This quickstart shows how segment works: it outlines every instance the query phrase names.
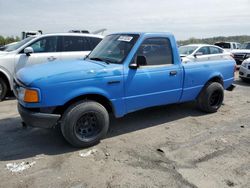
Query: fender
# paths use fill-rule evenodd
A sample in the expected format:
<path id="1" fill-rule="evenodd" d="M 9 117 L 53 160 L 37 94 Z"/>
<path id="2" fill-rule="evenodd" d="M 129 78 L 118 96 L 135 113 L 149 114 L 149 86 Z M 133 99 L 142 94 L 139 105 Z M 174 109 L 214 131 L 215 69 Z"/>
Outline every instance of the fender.
<path id="1" fill-rule="evenodd" d="M 212 72 L 214 73 L 210 74 L 206 83 L 209 81 L 214 79 L 215 78 L 221 78 L 219 79 L 223 82 L 221 82 L 222 86 L 224 86 L 224 79 L 223 75 L 219 72 Z"/>
<path id="2" fill-rule="evenodd" d="M 110 101 L 111 101 L 110 98 L 109 94 L 106 91 L 99 88 L 93 87 L 86 87 L 83 89 L 84 88 L 79 88 L 76 90 L 74 90 L 66 96 L 65 96 L 64 100 L 64 104 L 71 100 L 80 96 L 92 94 L 95 94 L 100 95 L 106 98 Z"/>
<path id="3" fill-rule="evenodd" d="M 3 73 L 6 77 L 7 78 L 9 83 L 8 83 L 10 87 L 11 90 L 13 90 L 13 77 L 12 77 L 10 72 L 6 69 L 4 67 L 0 66 L 0 73 Z"/>
<path id="4" fill-rule="evenodd" d="M 99 95 L 107 99 L 110 103 L 113 109 L 113 112 L 116 117 L 122 117 L 125 113 L 125 105 L 123 100 L 121 99 L 123 98 L 114 99 L 110 96 L 111 95 L 104 90 L 96 87 L 86 87 L 83 89 L 84 88 L 80 88 L 76 90 L 75 90 L 68 94 L 66 98 L 64 98 L 64 105 L 70 101 L 78 97 L 80 97 L 86 95 Z"/>

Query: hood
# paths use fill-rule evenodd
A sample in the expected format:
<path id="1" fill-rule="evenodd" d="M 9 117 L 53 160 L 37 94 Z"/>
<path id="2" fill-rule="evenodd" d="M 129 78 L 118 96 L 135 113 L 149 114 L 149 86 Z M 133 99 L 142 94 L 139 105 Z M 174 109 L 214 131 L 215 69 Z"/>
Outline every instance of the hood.
<path id="1" fill-rule="evenodd" d="M 3 56 L 9 54 L 9 52 L 4 51 L 0 51 L 0 56 Z"/>
<path id="2" fill-rule="evenodd" d="M 73 81 L 93 78 L 100 77 L 104 77 L 114 75 L 121 75 L 122 65 L 114 64 L 106 64 L 103 62 L 88 60 L 82 61 L 63 61 L 65 62 L 60 61 L 52 63 L 51 62 L 22 68 L 16 74 L 16 78 L 20 81 L 27 86 L 32 86 L 32 84 L 36 82 L 43 81 L 47 84 L 57 84 L 57 83 Z"/>
<path id="3" fill-rule="evenodd" d="M 232 50 L 231 53 L 250 53 L 250 49 L 238 49 L 236 50 Z"/>

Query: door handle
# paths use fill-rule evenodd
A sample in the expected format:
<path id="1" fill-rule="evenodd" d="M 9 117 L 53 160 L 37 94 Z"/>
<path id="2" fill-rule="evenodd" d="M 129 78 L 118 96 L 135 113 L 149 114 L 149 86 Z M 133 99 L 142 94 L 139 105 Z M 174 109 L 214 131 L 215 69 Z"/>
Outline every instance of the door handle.
<path id="1" fill-rule="evenodd" d="M 177 73 L 177 71 L 170 71 L 169 75 L 172 76 L 176 75 Z"/>
<path id="2" fill-rule="evenodd" d="M 47 58 L 49 62 L 50 61 L 53 61 L 57 59 L 56 57 L 52 56 L 51 56 Z"/>
<path id="3" fill-rule="evenodd" d="M 121 82 L 119 80 L 115 80 L 113 81 L 109 81 L 108 83 L 109 85 L 113 84 L 117 84 Z"/>

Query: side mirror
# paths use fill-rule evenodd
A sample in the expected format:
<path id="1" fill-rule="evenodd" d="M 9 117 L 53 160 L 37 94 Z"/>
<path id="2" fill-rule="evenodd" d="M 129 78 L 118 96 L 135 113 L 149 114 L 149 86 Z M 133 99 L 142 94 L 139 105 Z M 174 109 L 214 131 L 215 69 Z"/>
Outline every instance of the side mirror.
<path id="1" fill-rule="evenodd" d="M 28 56 L 30 56 L 31 53 L 34 53 L 34 51 L 32 47 L 27 47 L 24 49 L 24 53 Z"/>
<path id="2" fill-rule="evenodd" d="M 137 56 L 136 58 L 136 62 L 137 66 L 143 66 L 147 65 L 146 57 L 144 56 Z"/>
<path id="3" fill-rule="evenodd" d="M 140 66 L 142 66 L 147 65 L 146 58 L 145 56 L 137 56 L 136 59 L 136 61 L 130 64 L 129 67 L 132 69 L 136 69 Z"/>
<path id="4" fill-rule="evenodd" d="M 194 55 L 195 59 L 197 56 L 200 56 L 204 54 L 201 52 L 196 52 Z"/>

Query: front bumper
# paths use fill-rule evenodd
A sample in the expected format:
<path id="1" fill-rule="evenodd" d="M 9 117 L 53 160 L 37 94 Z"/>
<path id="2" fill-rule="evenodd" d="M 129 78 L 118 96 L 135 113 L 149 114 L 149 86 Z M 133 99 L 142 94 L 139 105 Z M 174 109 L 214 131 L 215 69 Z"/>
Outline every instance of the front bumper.
<path id="1" fill-rule="evenodd" d="M 53 128 L 57 123 L 61 116 L 62 115 L 56 114 L 51 114 L 38 112 L 34 112 L 24 107 L 19 104 L 18 105 L 18 110 L 20 115 L 22 119 L 25 123 L 26 125 L 34 127 L 47 128 Z"/>

